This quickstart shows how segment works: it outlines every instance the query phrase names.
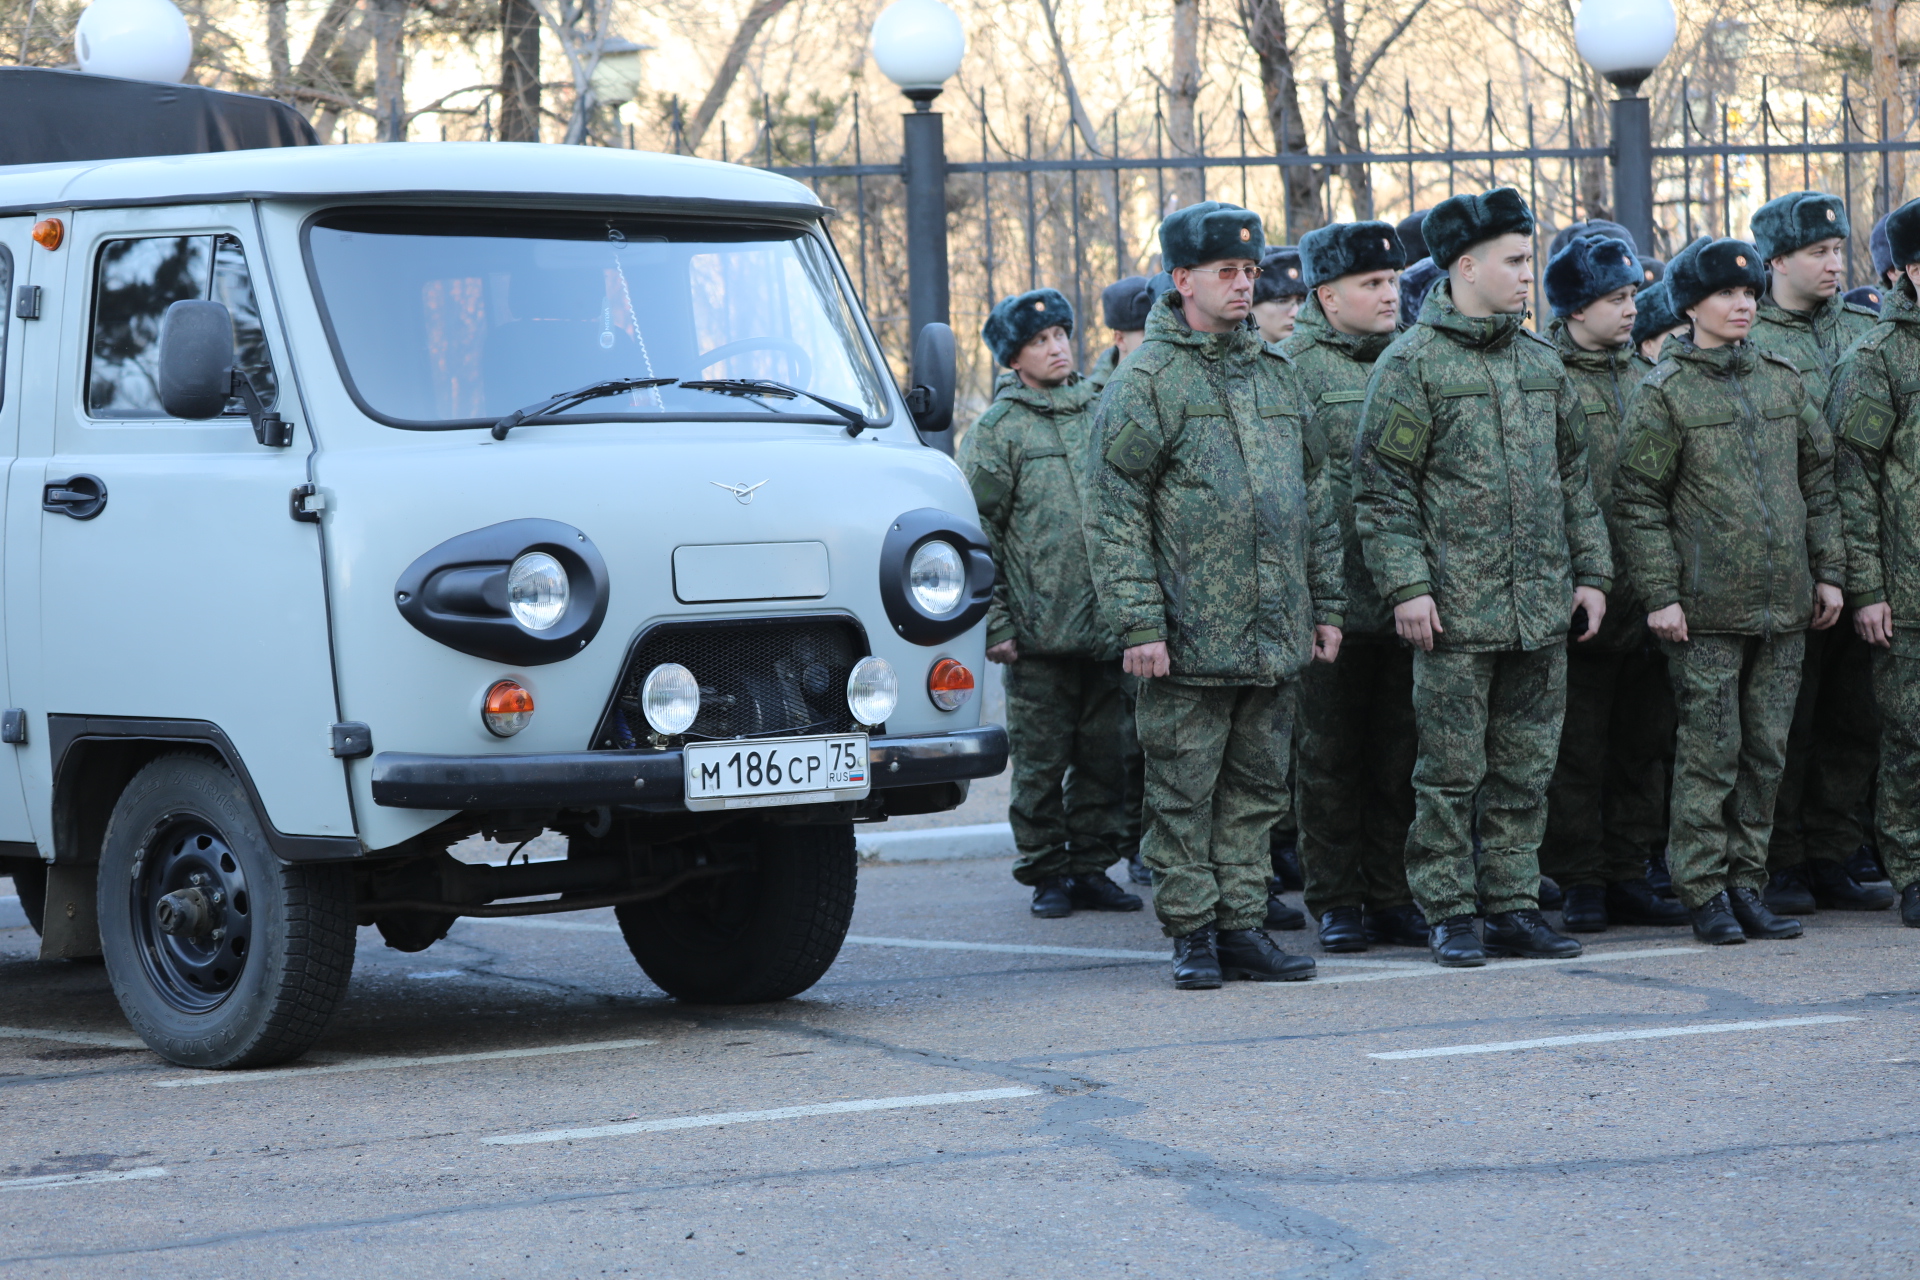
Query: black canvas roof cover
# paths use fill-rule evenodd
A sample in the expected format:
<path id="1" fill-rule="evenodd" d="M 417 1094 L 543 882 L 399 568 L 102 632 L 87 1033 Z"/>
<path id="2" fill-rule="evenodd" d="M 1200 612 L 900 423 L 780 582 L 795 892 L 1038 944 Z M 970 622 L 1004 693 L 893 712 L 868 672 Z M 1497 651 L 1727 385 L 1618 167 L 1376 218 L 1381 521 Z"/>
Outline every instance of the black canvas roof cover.
<path id="1" fill-rule="evenodd" d="M 311 125 L 294 109 L 273 99 L 213 90 L 196 86 L 114 78 L 46 68 L 0 66 L 0 165 L 80 161 L 318 144 Z"/>

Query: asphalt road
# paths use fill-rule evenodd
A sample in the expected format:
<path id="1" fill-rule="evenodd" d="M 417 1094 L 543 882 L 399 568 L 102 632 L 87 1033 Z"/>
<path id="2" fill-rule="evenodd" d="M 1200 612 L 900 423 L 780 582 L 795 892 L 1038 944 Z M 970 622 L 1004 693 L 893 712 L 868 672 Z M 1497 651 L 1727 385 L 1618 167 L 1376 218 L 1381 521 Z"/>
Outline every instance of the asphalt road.
<path id="1" fill-rule="evenodd" d="M 1920 933 L 1879 916 L 1818 915 L 1804 941 L 1700 950 L 1683 930 L 1616 929 L 1575 962 L 1440 972 L 1415 951 L 1372 951 L 1302 983 L 1174 992 L 1151 916 L 1085 916 L 1040 923 L 997 861 L 864 868 L 854 941 L 819 987 L 785 1005 L 716 1010 L 673 1004 L 643 979 L 604 912 L 516 924 L 465 922 L 430 952 L 402 956 L 365 930 L 351 995 L 321 1047 L 292 1071 L 217 1074 L 176 1070 L 134 1045 L 97 966 L 36 961 L 29 930 L 0 931 L 0 1276 L 447 1276 L 1472 1276 L 1911 1277 L 1920 1272 L 1916 1180 Z M 1563 1037 L 1593 1038 L 1523 1049 L 1500 1045 Z"/>

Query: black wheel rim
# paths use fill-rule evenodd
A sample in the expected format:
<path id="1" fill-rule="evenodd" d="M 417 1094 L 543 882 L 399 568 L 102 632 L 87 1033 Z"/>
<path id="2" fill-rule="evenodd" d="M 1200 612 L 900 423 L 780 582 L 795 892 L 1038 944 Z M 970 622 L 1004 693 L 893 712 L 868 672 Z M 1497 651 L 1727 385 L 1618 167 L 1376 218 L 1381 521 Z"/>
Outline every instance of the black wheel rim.
<path id="1" fill-rule="evenodd" d="M 139 952 L 150 984 L 170 1006 L 184 1013 L 204 1013 L 217 1007 L 230 995 L 243 973 L 251 948 L 250 892 L 241 863 L 219 831 L 199 816 L 177 815 L 157 823 L 142 850 L 131 888 L 130 908 Z M 171 895 L 197 890 L 204 905 L 195 928 L 170 932 L 163 927 L 161 901 Z"/>

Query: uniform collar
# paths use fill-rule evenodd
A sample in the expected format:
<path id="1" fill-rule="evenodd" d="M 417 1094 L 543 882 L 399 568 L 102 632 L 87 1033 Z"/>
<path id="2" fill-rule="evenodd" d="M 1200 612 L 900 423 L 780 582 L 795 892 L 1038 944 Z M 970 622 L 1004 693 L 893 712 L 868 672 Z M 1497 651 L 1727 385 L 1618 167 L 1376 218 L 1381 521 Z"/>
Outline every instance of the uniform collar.
<path id="1" fill-rule="evenodd" d="M 1842 293 L 1837 292 L 1809 311 L 1796 311 L 1782 307 L 1774 299 L 1769 289 L 1759 301 L 1758 309 L 1761 316 L 1770 321 L 1784 326 L 1805 328 L 1810 330 L 1824 328 L 1836 321 L 1846 306 Z"/>
<path id="2" fill-rule="evenodd" d="M 1161 341 L 1186 348 L 1209 362 L 1241 363 L 1253 359 L 1265 346 L 1256 327 L 1244 326 L 1223 334 L 1199 333 L 1192 329 L 1185 319 L 1178 290 L 1169 290 L 1154 303 L 1147 318 L 1146 333 L 1148 341 Z"/>
<path id="3" fill-rule="evenodd" d="M 1486 350 L 1497 350 L 1512 342 L 1524 325 L 1525 313 L 1498 314 L 1486 317 L 1467 317 L 1458 310 L 1451 298 L 1451 280 L 1442 278 L 1430 291 L 1421 310 L 1419 323 L 1444 334 L 1459 345 Z"/>
<path id="4" fill-rule="evenodd" d="M 1581 347 L 1572 339 L 1565 318 L 1555 317 L 1549 324 L 1548 336 L 1562 356 L 1563 363 L 1585 370 L 1600 371 L 1625 369 L 1632 359 L 1631 342 L 1612 349 L 1590 350 Z"/>
<path id="5" fill-rule="evenodd" d="M 1070 374 L 1068 380 L 1059 387 L 1044 389 L 1029 388 L 1014 374 L 1008 371 L 996 381 L 994 400 L 1006 399 L 1026 406 L 1042 413 L 1076 412 L 1084 408 L 1095 396 L 1092 384 L 1076 373 Z"/>
<path id="6" fill-rule="evenodd" d="M 1674 358 L 1699 367 L 1705 372 L 1719 377 L 1750 373 L 1755 366 L 1757 351 L 1750 339 L 1715 348 L 1699 348 L 1685 335 L 1671 336 L 1661 352 L 1663 358 Z"/>
<path id="7" fill-rule="evenodd" d="M 1350 335 L 1335 329 L 1325 315 L 1316 294 L 1310 294 L 1296 315 L 1296 333 L 1338 350 L 1357 362 L 1373 363 L 1398 335 L 1392 331 L 1382 334 Z"/>

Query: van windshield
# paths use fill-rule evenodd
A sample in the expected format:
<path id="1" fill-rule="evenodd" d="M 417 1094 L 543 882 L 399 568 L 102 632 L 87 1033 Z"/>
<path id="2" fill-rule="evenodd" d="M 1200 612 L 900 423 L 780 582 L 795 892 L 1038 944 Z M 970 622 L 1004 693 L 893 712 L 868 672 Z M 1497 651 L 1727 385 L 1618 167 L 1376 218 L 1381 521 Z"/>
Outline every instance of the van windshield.
<path id="1" fill-rule="evenodd" d="M 878 422 L 889 416 L 883 385 L 825 244 L 800 228 L 678 222 L 628 217 L 391 211 L 324 215 L 307 230 L 309 263 L 344 375 L 362 408 L 388 425 L 419 429 L 483 426 L 563 391 L 613 379 L 767 379 L 840 401 Z M 583 419 L 731 419 L 769 417 L 840 422 L 805 399 L 737 399 L 661 385 L 588 402 L 563 415 Z"/>

